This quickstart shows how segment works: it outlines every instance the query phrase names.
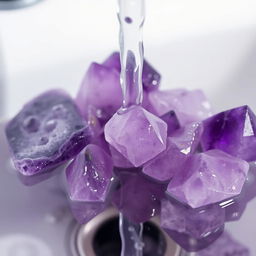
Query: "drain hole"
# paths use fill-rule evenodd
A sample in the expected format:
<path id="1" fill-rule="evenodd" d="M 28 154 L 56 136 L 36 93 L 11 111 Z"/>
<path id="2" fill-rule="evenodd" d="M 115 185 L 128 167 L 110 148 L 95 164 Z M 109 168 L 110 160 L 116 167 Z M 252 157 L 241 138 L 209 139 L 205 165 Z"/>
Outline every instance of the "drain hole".
<path id="1" fill-rule="evenodd" d="M 96 232 L 93 241 L 93 248 L 97 256 L 120 256 L 121 250 L 121 241 L 119 233 L 119 219 L 116 217 L 106 221 Z M 166 241 L 163 234 L 158 227 L 154 224 L 150 222 L 144 223 L 143 236 L 143 240 L 145 245 L 143 251 L 143 256 L 163 256 L 166 250 Z"/>

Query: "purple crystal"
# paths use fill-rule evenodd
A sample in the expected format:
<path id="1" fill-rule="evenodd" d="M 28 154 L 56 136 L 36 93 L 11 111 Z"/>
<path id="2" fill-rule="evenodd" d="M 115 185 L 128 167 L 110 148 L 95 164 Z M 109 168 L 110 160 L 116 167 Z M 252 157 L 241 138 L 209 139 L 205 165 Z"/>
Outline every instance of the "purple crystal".
<path id="1" fill-rule="evenodd" d="M 201 208 L 194 209 L 184 205 L 170 198 L 162 200 L 161 207 L 161 227 L 169 234 L 171 238 L 188 251 L 196 251 L 206 247 L 214 241 L 219 237 L 223 230 L 225 219 L 225 210 L 218 205 L 211 205 Z"/>
<path id="2" fill-rule="evenodd" d="M 170 111 L 160 117 L 161 119 L 167 123 L 168 129 L 167 133 L 168 137 L 172 135 L 174 131 L 175 131 L 180 128 L 180 125 L 176 115 L 174 111 Z"/>
<path id="3" fill-rule="evenodd" d="M 202 148 L 204 150 L 215 149 L 219 149 L 224 151 L 232 155 L 243 159 L 247 161 L 256 161 L 256 117 L 255 115 L 248 106 L 243 106 L 241 107 L 235 108 L 218 114 L 204 121 L 204 131 L 201 142 Z"/>
<path id="4" fill-rule="evenodd" d="M 184 89 L 178 89 L 174 90 L 161 91 L 157 90 L 150 92 L 148 96 L 149 100 L 153 107 L 155 111 L 154 111 L 159 117 L 163 115 L 169 111 L 175 111 L 176 114 L 181 125 L 182 126 L 191 122 L 195 122 L 200 121 L 212 115 L 212 111 L 209 103 L 204 93 L 200 90 L 189 91 Z"/>
<path id="5" fill-rule="evenodd" d="M 197 154 L 190 157 L 187 161 L 183 169 L 176 175 L 174 177 L 169 184 L 167 191 L 172 196 L 194 208 L 195 208 L 222 201 L 240 194 L 243 184 L 244 184 L 249 167 L 248 163 L 243 160 L 236 158 L 218 150 L 212 150 L 204 153 Z"/>
<path id="6" fill-rule="evenodd" d="M 175 131 L 170 138 L 170 141 L 177 146 L 177 147 L 180 151 L 181 152 L 186 155 L 193 153 L 195 153 L 198 148 L 201 137 L 203 130 L 202 124 L 198 122 L 194 122 L 184 126 L 178 130 Z"/>
<path id="7" fill-rule="evenodd" d="M 249 256 L 251 255 L 249 249 L 247 248 L 243 245 L 236 241 L 226 232 L 224 232 L 214 243 L 205 249 L 197 253 L 197 256 Z"/>
<path id="8" fill-rule="evenodd" d="M 143 64 L 142 81 L 144 89 L 148 91 L 154 90 L 158 88 L 160 84 L 161 79 L 161 75 L 145 60 L 144 60 Z M 120 56 L 118 52 L 115 52 L 107 58 L 104 62 L 103 65 L 108 67 L 116 69 L 120 74 L 121 71 Z"/>
<path id="9" fill-rule="evenodd" d="M 167 138 L 167 149 L 161 153 L 153 159 L 146 163 L 143 167 L 142 172 L 148 176 L 160 182 L 168 182 L 173 177 L 175 173 L 179 172 L 182 168 L 187 158 L 185 154 L 181 153 L 180 151 L 174 143 L 172 143 L 171 138 Z"/>
<path id="10" fill-rule="evenodd" d="M 111 146 L 109 146 L 110 150 L 113 163 L 115 167 L 126 168 L 132 168 L 134 167 L 130 161 L 126 158 L 118 151 L 113 147 Z"/>
<path id="11" fill-rule="evenodd" d="M 92 63 L 89 68 L 84 78 L 76 99 L 77 104 L 83 116 L 87 119 L 87 109 L 89 105 L 94 106 L 98 114 L 106 117 L 106 119 L 110 118 L 120 107 L 122 103 L 122 93 L 120 85 L 120 76 L 118 72 L 114 68 L 110 68 L 96 63 Z"/>
<path id="12" fill-rule="evenodd" d="M 119 211 L 123 213 L 125 217 L 132 221 L 136 223 L 144 222 L 148 220 L 152 217 L 158 214 L 160 209 L 160 201 L 164 195 L 166 189 L 166 185 L 158 184 L 152 181 L 147 179 L 140 173 L 140 169 L 136 168 L 128 169 L 123 169 L 117 168 L 115 171 L 119 179 L 120 183 L 118 189 L 114 192 L 113 197 L 113 202 L 119 210 Z"/>
<path id="13" fill-rule="evenodd" d="M 166 149 L 167 127 L 166 123 L 160 119 L 139 106 L 135 106 L 121 114 L 117 113 L 111 118 L 105 126 L 105 137 L 108 143 L 112 146 L 118 151 L 126 158 L 136 167 L 140 166 L 146 162 L 152 159 L 157 155 Z"/>
<path id="14" fill-rule="evenodd" d="M 81 152 L 80 152 L 68 167 L 66 172 L 69 191 L 70 196 L 71 200 L 76 201 L 94 202 L 97 201 L 104 202 L 108 194 L 112 178 L 112 172 L 113 166 L 112 161 L 109 155 L 102 149 L 96 145 L 90 144 Z"/>
<path id="15" fill-rule="evenodd" d="M 91 134 L 88 124 L 83 120 L 79 112 L 72 99 L 65 92 L 57 90 L 51 90 L 39 96 L 24 106 L 22 110 L 9 122 L 6 128 L 6 134 L 13 156 L 13 160 L 16 167 L 23 175 L 34 175 L 54 168 L 65 161 L 70 159 L 82 150 L 89 141 Z"/>
<path id="16" fill-rule="evenodd" d="M 79 218 L 78 217 L 79 222 L 84 222 L 89 220 L 104 210 L 107 205 L 107 201 L 113 180 L 112 169 L 113 171 L 113 166 L 112 161 L 109 155 L 102 149 L 96 145 L 90 144 L 71 162 L 71 164 L 67 167 L 66 172 L 69 194 L 71 201 L 75 203 L 71 204 L 73 210 L 75 210 L 75 216 L 84 216 Z M 81 212 L 83 208 L 88 209 L 82 214 Z"/>

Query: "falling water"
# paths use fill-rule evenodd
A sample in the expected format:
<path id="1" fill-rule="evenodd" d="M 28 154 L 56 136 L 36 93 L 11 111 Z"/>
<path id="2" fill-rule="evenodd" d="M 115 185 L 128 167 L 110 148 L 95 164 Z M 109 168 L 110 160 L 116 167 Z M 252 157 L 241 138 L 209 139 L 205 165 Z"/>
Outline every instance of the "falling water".
<path id="1" fill-rule="evenodd" d="M 141 104 L 143 95 L 142 82 L 143 56 L 143 49 L 142 32 L 145 16 L 145 5 L 144 0 L 119 0 L 119 9 L 118 16 L 120 24 L 120 47 L 121 69 L 121 76 L 120 80 L 123 94 L 123 110 L 127 109 L 132 106 Z M 122 251 L 121 256 L 143 256 L 143 244 L 142 240 L 143 224 L 136 224 L 131 222 L 124 217 L 123 214 L 120 214 L 120 233 L 122 241 Z"/>

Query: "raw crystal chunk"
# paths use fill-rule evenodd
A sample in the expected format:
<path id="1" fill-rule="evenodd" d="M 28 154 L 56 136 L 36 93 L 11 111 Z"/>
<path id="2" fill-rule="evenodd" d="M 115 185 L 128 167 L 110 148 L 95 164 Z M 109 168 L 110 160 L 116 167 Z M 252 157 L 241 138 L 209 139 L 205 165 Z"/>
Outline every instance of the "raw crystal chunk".
<path id="1" fill-rule="evenodd" d="M 243 159 L 247 161 L 256 161 L 256 117 L 255 115 L 248 106 L 243 106 L 241 107 L 235 108 L 218 114 L 208 119 L 203 122 L 204 126 L 204 132 L 202 138 L 201 143 L 203 150 L 215 149 L 219 149 L 224 151 L 232 155 Z"/>
<path id="2" fill-rule="evenodd" d="M 23 175 L 33 175 L 44 172 L 53 168 L 65 161 L 70 159 L 80 152 L 89 142 L 91 135 L 91 131 L 88 125 L 82 118 L 72 99 L 65 92 L 57 90 L 51 90 L 39 96 L 24 106 L 22 110 L 9 122 L 6 128 L 6 134 L 13 156 L 13 160 L 16 167 Z"/>
<path id="3" fill-rule="evenodd" d="M 236 158 L 218 150 L 213 150 L 191 156 L 187 161 L 182 171 L 175 175 L 169 184 L 167 191 L 169 194 L 181 201 L 195 208 L 222 201 L 240 194 L 243 184 L 244 184 L 249 167 L 248 163 L 243 160 Z"/>
<path id="4" fill-rule="evenodd" d="M 203 130 L 202 124 L 198 122 L 194 122 L 184 126 L 178 130 L 174 131 L 171 137 L 169 137 L 170 141 L 177 146 L 177 147 L 180 151 L 181 152 L 186 155 L 193 153 L 195 153 L 198 148 L 201 137 Z"/>
<path id="5" fill-rule="evenodd" d="M 67 168 L 66 172 L 69 194 L 71 201 L 76 202 L 80 202 L 80 204 L 73 204 L 76 211 L 78 214 L 80 208 L 84 208 L 88 208 L 88 212 L 86 211 L 83 219 L 87 221 L 99 213 L 98 208 L 101 212 L 107 205 L 107 201 L 113 179 L 112 171 L 113 167 L 112 161 L 110 157 L 104 150 L 97 146 L 90 143 L 71 163 Z M 83 207 L 83 203 L 87 204 Z"/>
<path id="6" fill-rule="evenodd" d="M 134 167 L 130 161 L 126 158 L 118 151 L 114 148 L 114 147 L 110 146 L 109 147 L 111 154 L 112 160 L 115 167 L 126 168 L 132 168 Z"/>
<path id="7" fill-rule="evenodd" d="M 172 135 L 174 131 L 175 131 L 180 128 L 180 125 L 176 115 L 174 111 L 170 111 L 160 117 L 161 119 L 167 123 L 168 129 L 167 133 L 168 137 Z"/>
<path id="8" fill-rule="evenodd" d="M 247 247 L 246 247 L 232 238 L 230 234 L 226 232 L 224 232 L 213 244 L 203 250 L 199 251 L 196 256 L 248 256 L 252 255 Z"/>
<path id="9" fill-rule="evenodd" d="M 167 138 L 167 149 L 161 153 L 153 159 L 146 163 L 143 167 L 142 172 L 146 175 L 160 182 L 166 182 L 170 180 L 174 175 L 174 174 L 180 172 L 187 158 L 185 154 L 182 153 L 174 143 L 172 143 L 171 138 Z"/>
<path id="10" fill-rule="evenodd" d="M 212 115 L 212 111 L 209 103 L 204 93 L 200 90 L 189 91 L 184 89 L 177 89 L 173 90 L 162 91 L 156 90 L 149 93 L 149 100 L 158 116 L 161 116 L 169 111 L 175 111 L 181 126 L 191 122 L 200 121 Z"/>
<path id="11" fill-rule="evenodd" d="M 188 251 L 196 251 L 206 247 L 218 238 L 222 232 L 224 227 L 225 217 L 225 210 L 218 205 L 211 205 L 201 208 L 194 209 L 184 205 L 170 198 L 162 200 L 161 205 L 161 227 L 169 234 L 171 238 Z"/>
<path id="12" fill-rule="evenodd" d="M 123 113 L 116 113 L 108 122 L 105 126 L 105 137 L 108 143 L 112 146 L 118 151 L 126 158 L 136 167 L 140 166 L 146 162 L 152 159 L 157 155 L 166 149 L 167 128 L 167 124 L 160 119 L 139 106 L 134 106 L 128 110 Z"/>
<path id="13" fill-rule="evenodd" d="M 145 60 L 144 60 L 143 64 L 142 81 L 144 89 L 148 91 L 154 90 L 158 88 L 160 84 L 161 79 L 161 75 Z M 119 72 L 121 72 L 120 56 L 118 52 L 115 52 L 107 58 L 103 64 L 104 65 L 115 69 Z"/>
<path id="14" fill-rule="evenodd" d="M 144 222 L 148 220 L 152 217 L 158 214 L 160 209 L 160 201 L 163 197 L 166 189 L 166 185 L 158 184 L 150 180 L 146 179 L 140 172 L 140 168 L 124 169 L 116 168 L 115 171 L 119 179 L 119 184 L 118 189 L 114 192 L 113 197 L 113 202 L 120 212 L 122 212 L 126 218 L 136 223 Z"/>
<path id="15" fill-rule="evenodd" d="M 96 63 L 92 63 L 89 68 L 83 80 L 79 91 L 77 95 L 76 101 L 79 108 L 83 116 L 87 119 L 87 109 L 90 104 L 95 107 L 98 115 L 103 116 L 107 120 L 119 109 L 122 103 L 122 93 L 120 85 L 120 77 L 119 72 L 113 68 L 108 67 Z"/>

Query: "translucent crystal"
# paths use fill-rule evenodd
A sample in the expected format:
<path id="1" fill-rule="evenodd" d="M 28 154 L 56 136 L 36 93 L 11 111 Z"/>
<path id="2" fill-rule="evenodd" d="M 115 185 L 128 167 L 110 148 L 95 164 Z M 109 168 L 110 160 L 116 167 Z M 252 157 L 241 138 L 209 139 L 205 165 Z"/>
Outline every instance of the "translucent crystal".
<path id="1" fill-rule="evenodd" d="M 248 163 L 243 160 L 236 158 L 218 150 L 212 150 L 204 153 L 197 154 L 192 156 L 187 161 L 182 171 L 175 175 L 169 184 L 167 191 L 171 195 L 181 201 L 195 208 L 218 202 L 231 198 L 239 194 L 246 179 L 246 177 L 249 167 Z"/>

